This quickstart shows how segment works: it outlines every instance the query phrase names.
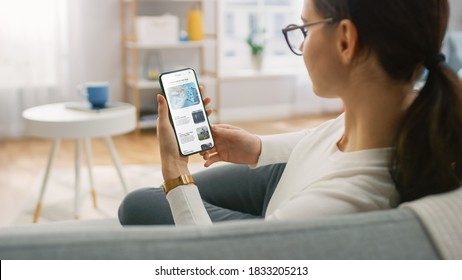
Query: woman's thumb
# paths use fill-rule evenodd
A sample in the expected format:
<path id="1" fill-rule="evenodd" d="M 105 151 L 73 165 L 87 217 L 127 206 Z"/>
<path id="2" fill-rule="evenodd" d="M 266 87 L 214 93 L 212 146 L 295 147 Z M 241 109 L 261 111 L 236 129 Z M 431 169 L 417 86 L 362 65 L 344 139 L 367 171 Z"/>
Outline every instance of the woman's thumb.
<path id="1" fill-rule="evenodd" d="M 167 107 L 165 98 L 160 94 L 157 95 L 158 107 L 158 112 L 159 116 L 163 116 L 162 117 L 166 116 L 167 112 Z"/>

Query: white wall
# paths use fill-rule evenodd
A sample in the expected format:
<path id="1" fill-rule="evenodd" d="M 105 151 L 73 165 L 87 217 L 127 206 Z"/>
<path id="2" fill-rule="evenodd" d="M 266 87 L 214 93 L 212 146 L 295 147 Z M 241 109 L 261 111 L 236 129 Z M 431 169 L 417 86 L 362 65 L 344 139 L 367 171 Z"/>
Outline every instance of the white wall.
<path id="1" fill-rule="evenodd" d="M 451 11 L 449 26 L 450 31 L 451 30 L 462 30 L 462 0 L 449 0 L 450 7 Z"/>
<path id="2" fill-rule="evenodd" d="M 88 81 L 110 81 L 111 100 L 120 100 L 122 97 L 122 73 L 120 12 L 118 0 L 69 0 L 70 34 L 69 48 L 70 64 L 69 75 L 70 73 L 70 91 L 74 91 L 76 86 L 81 83 Z"/>

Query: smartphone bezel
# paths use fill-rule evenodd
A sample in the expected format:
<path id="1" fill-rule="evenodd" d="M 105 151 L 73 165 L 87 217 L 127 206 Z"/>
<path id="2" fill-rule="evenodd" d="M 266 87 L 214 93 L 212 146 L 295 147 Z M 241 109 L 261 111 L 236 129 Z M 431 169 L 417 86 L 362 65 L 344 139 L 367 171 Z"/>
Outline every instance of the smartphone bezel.
<path id="1" fill-rule="evenodd" d="M 201 152 L 210 150 L 214 148 L 215 144 L 215 140 L 213 134 L 212 129 L 203 100 L 203 96 L 199 85 L 196 73 L 193 68 L 185 68 L 162 73 L 159 77 L 159 82 L 161 89 L 162 94 L 167 102 L 169 117 L 170 122 L 175 134 L 175 137 L 177 144 L 180 156 L 190 156 Z M 205 115 L 205 117 L 213 144 L 211 147 L 204 150 L 202 148 L 201 150 L 186 154 L 183 154 L 180 142 L 178 138 L 176 125 L 174 125 L 173 118 L 171 112 L 170 104 L 167 97 L 165 88 L 162 80 L 165 76 L 174 74 L 180 72 L 186 72 L 188 71 L 192 71 L 195 83 L 199 94 L 200 102 Z"/>

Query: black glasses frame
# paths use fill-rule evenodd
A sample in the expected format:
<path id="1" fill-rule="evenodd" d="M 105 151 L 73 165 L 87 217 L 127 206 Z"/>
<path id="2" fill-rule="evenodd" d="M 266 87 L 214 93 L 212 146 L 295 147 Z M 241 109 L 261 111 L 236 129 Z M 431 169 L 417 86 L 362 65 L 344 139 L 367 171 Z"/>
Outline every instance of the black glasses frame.
<path id="1" fill-rule="evenodd" d="M 289 24 L 286 28 L 282 29 L 286 42 L 293 53 L 298 56 L 302 56 L 303 54 L 304 53 L 299 53 L 294 50 L 291 46 L 288 36 L 288 32 L 295 30 L 300 29 L 303 34 L 304 38 L 304 40 L 307 36 L 308 32 L 307 28 L 313 26 L 320 24 L 333 22 L 333 18 L 327 18 L 322 20 L 301 25 Z"/>

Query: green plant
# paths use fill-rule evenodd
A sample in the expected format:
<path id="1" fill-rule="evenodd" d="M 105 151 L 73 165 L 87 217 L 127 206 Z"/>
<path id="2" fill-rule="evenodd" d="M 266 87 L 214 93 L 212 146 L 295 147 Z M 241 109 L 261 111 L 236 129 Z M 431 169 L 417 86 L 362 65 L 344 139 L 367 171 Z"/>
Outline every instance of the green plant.
<path id="1" fill-rule="evenodd" d="M 253 55 L 262 55 L 263 52 L 265 48 L 265 42 L 263 38 L 264 30 L 260 30 L 262 31 L 257 31 L 250 33 L 246 40 L 247 43 L 251 49 L 252 56 Z"/>

